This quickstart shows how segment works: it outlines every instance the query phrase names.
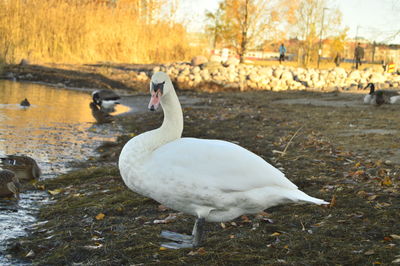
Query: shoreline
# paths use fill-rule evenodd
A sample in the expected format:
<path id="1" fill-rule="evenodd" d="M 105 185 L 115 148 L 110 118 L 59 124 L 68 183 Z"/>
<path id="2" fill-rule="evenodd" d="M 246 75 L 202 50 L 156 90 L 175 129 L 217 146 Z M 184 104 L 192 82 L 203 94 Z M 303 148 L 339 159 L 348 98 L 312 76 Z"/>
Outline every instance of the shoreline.
<path id="1" fill-rule="evenodd" d="M 376 262 L 389 264 L 396 260 L 400 251 L 398 215 L 396 209 L 399 205 L 400 179 L 397 175 L 400 171 L 400 165 L 384 157 L 387 152 L 394 152 L 400 142 L 396 136 L 383 134 L 356 134 L 349 138 L 340 134 L 349 130 L 348 123 L 359 125 L 356 129 L 388 127 L 385 121 L 396 121 L 396 106 L 387 106 L 380 108 L 361 106 L 356 96 L 302 91 L 281 92 L 261 91 L 207 93 L 182 90 L 177 92 L 182 100 L 185 119 L 184 136 L 221 139 L 236 142 L 259 155 L 276 167 L 282 168 L 287 177 L 308 194 L 331 202 L 331 208 L 316 207 L 311 205 L 284 205 L 268 209 L 265 214 L 242 216 L 229 223 L 206 223 L 207 239 L 203 247 L 197 249 L 169 250 L 159 249 L 162 239 L 158 236 L 162 229 L 187 233 L 191 230 L 193 218 L 162 207 L 156 202 L 132 192 L 123 183 L 116 164 L 122 146 L 133 136 L 159 126 L 162 121 L 162 112 L 135 112 L 116 117 L 116 122 L 124 126 L 124 132 L 115 143 L 106 143 L 97 149 L 100 154 L 96 160 L 82 162 L 81 168 L 53 179 L 40 181 L 45 190 L 55 192 L 51 197 L 56 202 L 42 207 L 39 213 L 37 226 L 30 229 L 28 236 L 10 242 L 9 254 L 25 262 L 40 265 L 62 265 L 74 263 L 88 265 L 171 264 L 239 264 L 297 265 L 300 261 L 309 265 L 338 264 L 372 264 Z M 300 98 L 329 102 L 336 100 L 348 102 L 347 106 L 321 106 L 298 102 Z M 133 87 L 126 91 L 131 91 L 147 104 L 147 84 L 133 92 Z M 301 131 L 293 140 L 285 156 L 278 156 L 273 150 L 283 150 L 294 133 L 301 127 Z M 154 223 L 169 216 L 174 217 L 169 223 Z M 374 141 L 366 149 L 361 143 L 370 139 Z M 400 125 L 391 123 L 392 130 L 400 130 Z M 293 105 L 281 100 L 293 100 Z"/>

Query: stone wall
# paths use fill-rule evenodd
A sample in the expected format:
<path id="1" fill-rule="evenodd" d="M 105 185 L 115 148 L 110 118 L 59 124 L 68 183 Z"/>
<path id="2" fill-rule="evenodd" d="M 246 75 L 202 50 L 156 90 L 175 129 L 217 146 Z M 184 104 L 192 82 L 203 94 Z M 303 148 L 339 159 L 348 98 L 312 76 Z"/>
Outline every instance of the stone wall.
<path id="1" fill-rule="evenodd" d="M 348 71 L 342 68 L 337 67 L 329 70 L 309 69 L 299 68 L 287 66 L 272 66 L 268 67 L 242 64 L 238 64 L 222 65 L 221 63 L 212 61 L 204 64 L 195 66 L 189 63 L 175 63 L 164 65 L 154 67 L 152 73 L 146 73 L 142 72 L 138 75 L 142 81 L 146 81 L 153 72 L 160 71 L 167 72 L 171 78 L 180 88 L 193 89 L 208 83 L 216 84 L 224 88 L 228 88 L 232 90 L 271 90 L 275 91 L 286 90 L 316 90 L 320 91 L 343 90 L 353 90 L 362 89 L 370 82 L 376 83 L 379 88 L 400 88 L 400 75 L 395 75 L 383 72 L 384 70 L 368 68 L 361 70 L 352 70 Z"/>

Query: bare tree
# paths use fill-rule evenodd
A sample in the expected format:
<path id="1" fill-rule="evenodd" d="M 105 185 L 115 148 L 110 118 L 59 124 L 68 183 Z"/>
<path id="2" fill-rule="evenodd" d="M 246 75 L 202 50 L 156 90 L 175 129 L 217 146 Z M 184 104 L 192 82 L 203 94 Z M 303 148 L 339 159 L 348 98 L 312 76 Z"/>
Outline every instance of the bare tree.
<path id="1" fill-rule="evenodd" d="M 343 30 L 341 27 L 341 13 L 339 9 L 335 8 L 326 9 L 329 5 L 329 0 L 292 0 L 292 4 L 296 6 L 295 12 L 292 15 L 289 26 L 292 31 L 292 34 L 296 34 L 299 39 L 302 40 L 302 45 L 300 48 L 299 55 L 301 58 L 300 62 L 306 66 L 312 61 L 316 59 L 318 54 L 318 43 L 320 39 L 330 35 L 330 36 L 343 35 Z"/>
<path id="2" fill-rule="evenodd" d="M 212 14 L 214 18 L 222 19 L 217 21 L 219 24 L 214 24 L 214 30 L 218 28 L 219 29 L 218 34 L 228 46 L 234 49 L 240 58 L 240 62 L 243 62 L 245 54 L 248 50 L 255 47 L 266 39 L 273 28 L 277 19 L 276 12 L 273 11 L 273 6 L 276 1 L 256 0 L 224 0 L 221 4 L 216 12 Z"/>
<path id="3" fill-rule="evenodd" d="M 218 9 L 214 12 L 206 11 L 206 19 L 207 23 L 205 27 L 206 32 L 212 39 L 212 45 L 214 49 L 215 49 L 218 43 L 222 42 L 223 38 L 223 33 L 225 29 L 223 18 L 224 18 L 224 13 L 225 9 L 224 4 L 225 3 L 221 2 Z"/>

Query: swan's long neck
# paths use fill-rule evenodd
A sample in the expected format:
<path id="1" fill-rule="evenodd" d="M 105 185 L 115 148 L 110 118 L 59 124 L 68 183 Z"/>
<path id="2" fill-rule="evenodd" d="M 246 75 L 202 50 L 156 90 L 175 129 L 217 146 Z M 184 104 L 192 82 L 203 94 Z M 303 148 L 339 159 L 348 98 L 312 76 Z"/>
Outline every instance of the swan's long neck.
<path id="1" fill-rule="evenodd" d="M 164 119 L 162 125 L 158 128 L 144 133 L 135 137 L 124 147 L 123 152 L 131 149 L 130 156 L 134 156 L 136 160 L 140 160 L 140 158 L 146 158 L 146 156 L 161 146 L 167 143 L 175 140 L 180 138 L 182 134 L 183 128 L 183 116 L 181 106 L 179 102 L 178 98 L 174 90 L 171 90 L 167 95 L 162 96 L 161 103 L 163 109 L 164 115 Z"/>
<path id="2" fill-rule="evenodd" d="M 179 138 L 181 137 L 183 129 L 183 115 L 180 103 L 177 96 L 175 91 L 173 90 L 168 93 L 168 94 L 163 96 L 161 100 L 161 104 L 164 112 L 164 119 L 161 127 L 156 130 L 159 135 L 158 138 L 163 139 L 163 143 L 160 143 L 161 145 Z"/>

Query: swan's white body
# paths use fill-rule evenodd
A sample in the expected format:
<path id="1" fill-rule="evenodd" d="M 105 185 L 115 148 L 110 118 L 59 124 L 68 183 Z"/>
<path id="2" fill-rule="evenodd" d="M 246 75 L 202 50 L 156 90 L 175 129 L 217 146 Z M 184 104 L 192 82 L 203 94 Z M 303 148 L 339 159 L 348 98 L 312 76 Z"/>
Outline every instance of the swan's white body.
<path id="1" fill-rule="evenodd" d="M 327 204 L 322 200 L 311 197 L 301 191 L 278 170 L 255 154 L 235 144 L 226 141 L 189 138 L 181 138 L 183 127 L 183 117 L 180 104 L 171 82 L 166 74 L 158 72 L 153 76 L 152 82 L 163 77 L 166 82 L 161 100 L 164 113 L 164 122 L 160 128 L 139 135 L 133 138 L 126 144 L 121 152 L 119 160 L 119 166 L 122 178 L 129 188 L 138 193 L 151 198 L 173 209 L 202 218 L 209 221 L 227 221 L 247 213 L 256 213 L 272 206 L 284 203 L 301 201 L 319 204 Z"/>

